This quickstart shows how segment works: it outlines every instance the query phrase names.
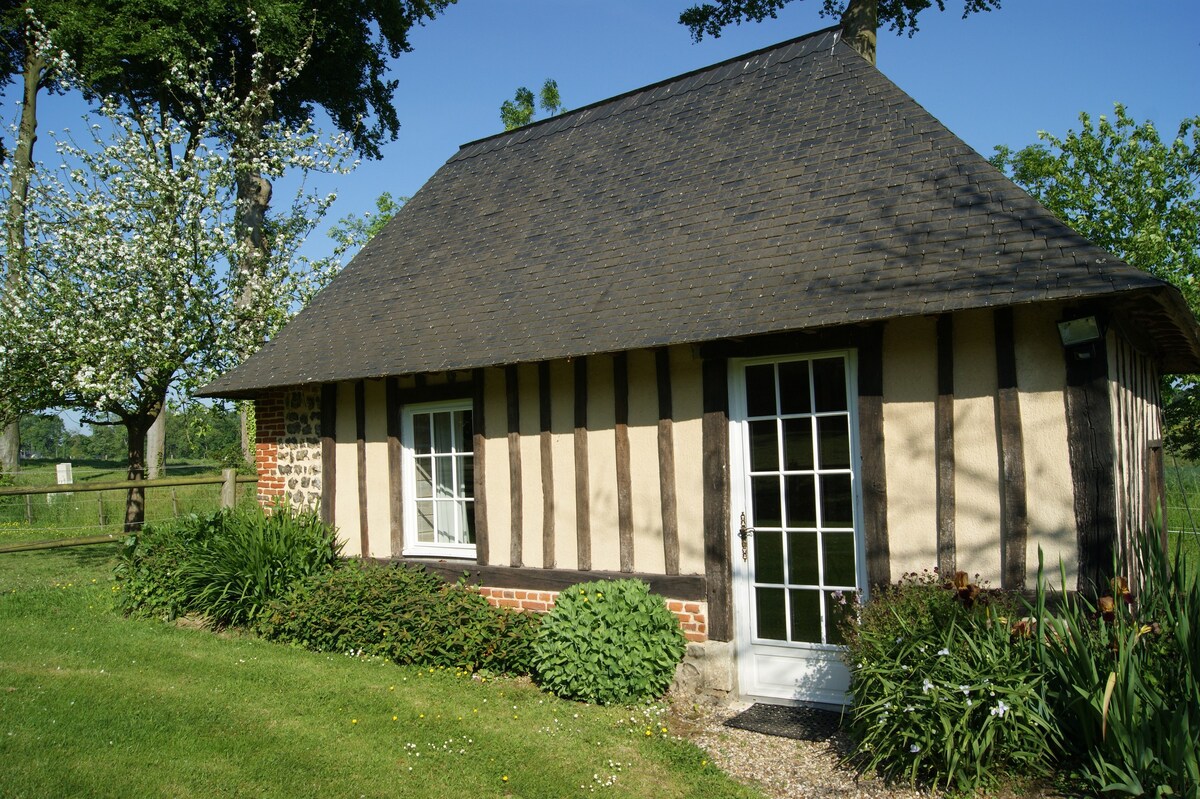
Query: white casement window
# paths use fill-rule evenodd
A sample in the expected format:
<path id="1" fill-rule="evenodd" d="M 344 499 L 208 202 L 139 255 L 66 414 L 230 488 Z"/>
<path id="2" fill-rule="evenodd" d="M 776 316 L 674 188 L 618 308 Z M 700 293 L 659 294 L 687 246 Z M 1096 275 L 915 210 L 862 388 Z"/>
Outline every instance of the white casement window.
<path id="1" fill-rule="evenodd" d="M 475 557 L 475 531 L 473 485 L 474 475 L 471 401 L 467 400 L 407 405 L 402 413 L 403 476 L 405 555 L 431 555 L 471 558 Z"/>

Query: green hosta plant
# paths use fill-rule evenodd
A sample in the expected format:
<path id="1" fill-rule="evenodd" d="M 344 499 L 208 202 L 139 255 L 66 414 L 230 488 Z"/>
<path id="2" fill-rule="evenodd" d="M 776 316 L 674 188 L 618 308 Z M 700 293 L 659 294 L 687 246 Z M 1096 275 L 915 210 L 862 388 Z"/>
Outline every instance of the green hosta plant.
<path id="1" fill-rule="evenodd" d="M 667 691 L 687 644 L 677 620 L 660 597 L 650 594 L 647 584 L 633 579 L 581 583 L 560 593 L 554 607 L 543 622 L 535 648 L 534 664 L 539 685 L 560 697 L 600 704 L 632 703 L 656 698 Z"/>
<path id="2" fill-rule="evenodd" d="M 1047 719 L 1043 682 L 1034 663 L 1032 642 L 1021 633 L 1028 625 L 1016 624 L 1002 597 L 982 591 L 960 572 L 959 586 L 942 580 L 934 573 L 909 574 L 899 583 L 884 590 L 858 611 L 858 621 L 845 624 L 854 699 L 850 728 L 866 766 L 888 775 L 971 792 L 996 781 L 1006 774 L 1040 774 L 1048 771 L 1054 729 Z"/>

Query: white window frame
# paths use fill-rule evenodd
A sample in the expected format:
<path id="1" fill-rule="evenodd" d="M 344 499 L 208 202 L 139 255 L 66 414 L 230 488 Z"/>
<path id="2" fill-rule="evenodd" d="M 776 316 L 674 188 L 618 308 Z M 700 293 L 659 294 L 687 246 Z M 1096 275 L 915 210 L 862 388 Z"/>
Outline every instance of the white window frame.
<path id="1" fill-rule="evenodd" d="M 401 473 L 403 489 L 403 504 L 402 513 L 404 537 L 403 556 L 436 556 L 467 559 L 474 559 L 476 555 L 476 543 L 434 542 L 421 542 L 417 540 L 417 512 L 414 416 L 423 414 L 474 410 L 470 399 L 419 403 L 404 406 L 401 411 Z M 474 467 L 473 441 L 459 442 L 461 448 L 452 444 L 452 455 L 470 455 Z M 475 511 L 475 499 L 472 485 L 472 497 L 467 503 L 466 512 L 473 515 Z M 460 477 L 455 466 L 455 478 L 456 488 L 461 488 Z M 472 427 L 477 421 L 472 417 Z"/>

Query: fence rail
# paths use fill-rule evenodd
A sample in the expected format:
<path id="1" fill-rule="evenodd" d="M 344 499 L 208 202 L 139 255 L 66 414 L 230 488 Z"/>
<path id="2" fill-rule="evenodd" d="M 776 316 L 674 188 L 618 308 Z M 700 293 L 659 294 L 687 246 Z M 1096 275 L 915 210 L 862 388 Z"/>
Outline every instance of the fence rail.
<path id="1" fill-rule="evenodd" d="M 31 523 L 32 513 L 30 502 L 33 496 L 44 495 L 49 499 L 78 493 L 119 491 L 137 488 L 147 489 L 170 488 L 174 515 L 180 515 L 174 491 L 175 487 L 217 485 L 221 486 L 219 504 L 223 508 L 231 508 L 237 503 L 237 484 L 257 483 L 257 476 L 239 476 L 234 469 L 224 469 L 220 475 L 162 478 L 152 480 L 88 482 L 32 486 L 0 487 L 0 499 L 8 497 L 25 497 L 25 516 Z M 104 534 L 36 541 L 20 541 L 0 545 L 0 553 L 96 544 L 122 540 L 123 533 Z M 107 526 L 104 502 L 101 498 L 97 507 L 99 527 Z M 85 526 L 95 530 L 95 524 Z"/>

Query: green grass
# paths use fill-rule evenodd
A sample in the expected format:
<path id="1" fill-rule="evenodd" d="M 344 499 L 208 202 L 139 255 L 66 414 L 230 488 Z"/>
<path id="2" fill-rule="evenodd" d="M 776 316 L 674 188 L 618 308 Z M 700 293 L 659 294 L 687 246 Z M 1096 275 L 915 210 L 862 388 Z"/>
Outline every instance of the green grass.
<path id="1" fill-rule="evenodd" d="M 126 490 L 92 492 L 68 492 L 52 495 L 0 496 L 0 544 L 47 540 L 121 532 L 125 513 Z M 152 522 L 190 513 L 209 513 L 219 506 L 221 485 L 215 484 L 147 489 L 146 520 Z M 73 478 L 76 483 L 121 481 L 127 477 L 124 463 L 113 461 L 83 461 L 73 463 Z M 55 461 L 47 460 L 25 461 L 14 482 L 18 485 L 54 485 L 56 481 Z M 220 475 L 220 465 L 202 462 L 167 463 L 166 475 L 172 477 Z M 255 490 L 253 483 L 240 485 L 239 492 L 243 497 L 253 497 Z M 102 513 L 105 524 L 100 523 Z"/>
<path id="2" fill-rule="evenodd" d="M 314 654 L 243 636 L 219 636 L 203 630 L 122 618 L 113 610 L 112 545 L 0 556 L 0 797 L 227 797 L 559 797 L 598 793 L 630 797 L 749 797 L 758 795 L 727 779 L 693 745 L 663 734 L 657 712 L 576 705 L 543 694 L 526 681 L 475 679 L 448 671 L 433 672 L 341 655 Z"/>

